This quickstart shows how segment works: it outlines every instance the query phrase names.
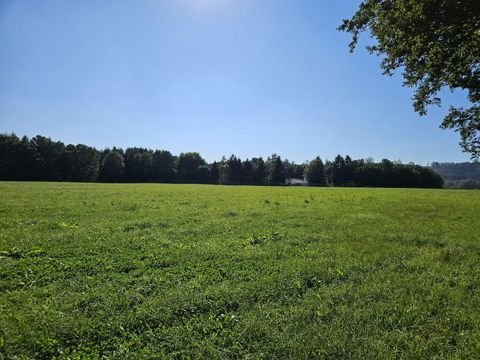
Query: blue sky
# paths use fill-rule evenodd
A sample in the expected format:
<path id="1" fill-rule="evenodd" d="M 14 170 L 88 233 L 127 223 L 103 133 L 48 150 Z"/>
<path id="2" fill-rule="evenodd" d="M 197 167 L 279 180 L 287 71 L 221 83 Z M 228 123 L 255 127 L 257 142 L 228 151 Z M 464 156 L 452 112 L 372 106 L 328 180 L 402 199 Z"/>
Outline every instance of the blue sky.
<path id="1" fill-rule="evenodd" d="M 400 75 L 392 78 L 381 75 L 379 59 L 360 48 L 353 54 L 348 53 L 349 36 L 336 30 L 342 19 L 352 15 L 360 1 L 348 0 L 109 0 L 0 0 L 0 132 L 32 136 L 40 134 L 68 143 L 83 143 L 101 148 L 139 146 L 169 150 L 176 153 L 198 150 L 209 162 L 234 153 L 243 159 L 275 153 L 298 163 L 317 157 L 333 159 L 336 153 L 349 154 L 354 158 L 366 157 L 398 159 L 424 164 L 434 161 L 469 161 L 469 156 L 460 151 L 457 134 L 437 128 L 449 104 L 462 104 L 461 95 L 443 93 L 447 101 L 442 109 L 432 109 L 427 117 L 418 117 L 411 105 L 412 89 L 402 88 Z"/>

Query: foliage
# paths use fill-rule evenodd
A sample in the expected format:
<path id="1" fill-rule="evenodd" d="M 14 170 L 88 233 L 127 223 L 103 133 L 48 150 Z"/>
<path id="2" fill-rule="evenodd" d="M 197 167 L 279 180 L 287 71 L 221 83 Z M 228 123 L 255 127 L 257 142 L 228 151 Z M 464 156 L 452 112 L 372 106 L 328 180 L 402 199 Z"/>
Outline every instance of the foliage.
<path id="1" fill-rule="evenodd" d="M 472 163 L 442 163 L 434 162 L 431 166 L 433 171 L 439 174 L 445 181 L 445 187 L 448 188 L 471 189 L 480 189 L 480 163 L 476 162 Z"/>
<path id="2" fill-rule="evenodd" d="M 252 158 L 251 162 L 254 169 L 254 183 L 260 185 L 265 185 L 267 180 L 267 172 L 266 165 L 262 157 L 258 158 Z"/>
<path id="3" fill-rule="evenodd" d="M 431 164 L 432 169 L 437 173 L 442 176 L 445 181 L 454 180 L 465 180 L 469 179 L 473 180 L 480 181 L 480 162 L 467 163 L 469 162 L 461 163 L 441 163 L 435 162 Z"/>
<path id="4" fill-rule="evenodd" d="M 285 168 L 280 156 L 276 154 L 274 154 L 267 159 L 266 165 L 268 173 L 268 185 L 284 185 L 285 183 L 286 175 Z"/>
<path id="5" fill-rule="evenodd" d="M 134 147 L 135 148 L 127 148 L 123 156 L 125 165 L 124 176 L 124 180 L 131 182 L 145 182 L 151 177 L 153 156 L 153 152 L 147 149 Z"/>
<path id="6" fill-rule="evenodd" d="M 123 158 L 121 154 L 116 151 L 110 151 L 103 157 L 100 173 L 100 180 L 108 182 L 117 182 L 122 180 L 124 172 L 125 166 Z"/>
<path id="7" fill-rule="evenodd" d="M 464 179 L 462 180 L 450 180 L 445 182 L 445 186 L 446 188 L 455 189 L 480 189 L 480 180 Z"/>
<path id="8" fill-rule="evenodd" d="M 322 186 L 326 185 L 326 181 L 325 168 L 323 162 L 320 157 L 317 157 L 309 163 L 305 168 L 305 177 L 309 184 Z"/>
<path id="9" fill-rule="evenodd" d="M 187 153 L 181 153 L 178 158 L 176 163 L 176 167 L 178 172 L 178 177 L 180 182 L 194 182 L 199 181 L 200 176 L 197 169 L 201 166 L 207 165 L 205 161 L 198 152 L 189 152 Z"/>
<path id="10" fill-rule="evenodd" d="M 222 181 L 223 184 L 242 184 L 242 161 L 234 155 L 232 154 L 229 159 L 224 162 L 222 169 L 223 170 Z"/>
<path id="11" fill-rule="evenodd" d="M 395 163 L 387 159 L 383 159 L 380 163 L 376 163 L 370 160 L 367 161 L 363 159 L 357 160 L 353 160 L 348 156 L 344 158 L 338 154 L 333 163 L 327 161 L 325 171 L 329 179 L 329 183 L 338 186 L 357 186 L 380 187 L 395 187 L 408 188 L 412 187 L 421 188 L 442 188 L 444 183 L 443 178 L 431 169 L 413 164 L 406 165 L 399 163 Z"/>
<path id="12" fill-rule="evenodd" d="M 361 33 L 368 30 L 376 40 L 376 43 L 367 47 L 368 52 L 384 56 L 381 65 L 385 74 L 391 75 L 400 67 L 403 71 L 404 85 L 415 88 L 413 102 L 415 111 L 422 115 L 426 114 L 429 105 L 442 103 L 439 94 L 443 88 L 466 91 L 471 107 L 466 109 L 451 107 L 449 114 L 443 119 L 442 128 L 453 128 L 460 133 L 461 145 L 464 151 L 471 153 L 472 157 L 480 157 L 480 7 L 477 0 L 454 1 L 450 0 L 364 0 L 351 19 L 344 20 L 339 29 L 351 33 L 353 37 L 350 46 L 352 51 L 356 47 Z"/>
<path id="13" fill-rule="evenodd" d="M 97 180 L 99 173 L 100 157 L 97 151 L 93 148 L 82 144 L 75 145 L 67 145 L 64 152 L 59 157 L 61 180 L 74 181 L 81 181 L 88 182 Z"/>
<path id="14" fill-rule="evenodd" d="M 0 186 L 0 332 L 0 359 L 138 359 L 142 358 L 195 359 L 309 359 L 446 358 L 473 359 L 478 357 L 478 335 L 480 330 L 478 256 L 480 249 L 480 191 L 374 189 L 245 187 L 147 184 L 14 183 L 2 182 Z"/>
<path id="15" fill-rule="evenodd" d="M 218 184 L 220 179 L 220 172 L 218 163 L 215 161 L 214 161 L 211 166 L 210 169 L 210 174 L 211 182 L 214 184 Z"/>
<path id="16" fill-rule="evenodd" d="M 154 181 L 163 182 L 172 182 L 176 179 L 175 158 L 170 151 L 162 150 L 156 150 L 153 154 L 151 166 L 151 175 L 150 179 Z"/>
<path id="17" fill-rule="evenodd" d="M 219 163 L 215 162 L 210 165 L 197 153 L 182 153 L 178 158 L 165 150 L 153 150 L 135 147 L 125 149 L 115 148 L 99 151 L 85 145 L 66 145 L 41 136 L 30 139 L 25 137 L 20 139 L 14 135 L 0 135 L 0 180 L 40 180 L 124 182 L 170 182 L 251 185 L 284 185 L 286 178 L 302 178 L 306 169 L 306 165 L 283 160 L 275 153 L 265 161 L 261 158 L 255 158 L 243 160 L 232 154 L 228 160 L 224 157 Z M 420 187 L 441 187 L 443 183 L 441 178 L 430 170 L 414 165 L 404 165 L 384 159 L 381 164 L 376 164 L 370 159 L 352 160 L 348 155 L 344 158 L 339 154 L 333 162 L 327 161 L 324 167 L 325 179 L 314 179 L 315 175 L 310 179 L 310 185 L 317 185 L 347 186 Z M 321 166 L 316 159 L 310 165 Z"/>

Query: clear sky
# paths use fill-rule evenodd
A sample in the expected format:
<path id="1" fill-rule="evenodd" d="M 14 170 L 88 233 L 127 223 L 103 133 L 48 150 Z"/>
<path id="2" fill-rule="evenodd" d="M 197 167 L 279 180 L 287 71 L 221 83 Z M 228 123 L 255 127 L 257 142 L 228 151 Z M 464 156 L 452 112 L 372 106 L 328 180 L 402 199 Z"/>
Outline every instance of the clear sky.
<path id="1" fill-rule="evenodd" d="M 338 153 L 356 158 L 365 157 L 398 159 L 424 164 L 434 161 L 468 161 L 470 157 L 459 150 L 457 133 L 437 128 L 449 104 L 440 109 L 432 109 L 427 117 L 419 117 L 413 110 L 411 102 L 412 89 L 402 88 L 400 75 L 392 78 L 381 75 L 378 58 L 359 48 L 353 55 L 348 52 L 349 35 L 336 30 L 342 19 L 352 15 L 360 0 L 163 0 L 0 0 L 0 132 L 32 136 L 40 134 L 68 143 L 83 143 L 100 148 L 138 146 L 170 150 L 173 154 L 198 150 L 209 162 L 234 153 L 243 159 L 275 153 L 299 163 L 318 155 L 331 160 Z M 457 104 L 462 101 L 461 96 L 445 93 L 446 98 Z"/>

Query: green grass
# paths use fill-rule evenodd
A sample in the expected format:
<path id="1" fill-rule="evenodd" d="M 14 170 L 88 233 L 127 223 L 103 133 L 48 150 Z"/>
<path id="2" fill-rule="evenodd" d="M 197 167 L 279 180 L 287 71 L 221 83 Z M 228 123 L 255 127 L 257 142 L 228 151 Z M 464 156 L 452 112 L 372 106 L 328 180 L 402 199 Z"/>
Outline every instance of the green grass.
<path id="1" fill-rule="evenodd" d="M 471 359 L 480 357 L 480 192 L 435 190 L 238 187 L 187 185 L 127 185 L 36 183 L 0 183 L 0 357 L 11 358 L 201 358 L 212 359 L 337 358 L 452 358 Z"/>

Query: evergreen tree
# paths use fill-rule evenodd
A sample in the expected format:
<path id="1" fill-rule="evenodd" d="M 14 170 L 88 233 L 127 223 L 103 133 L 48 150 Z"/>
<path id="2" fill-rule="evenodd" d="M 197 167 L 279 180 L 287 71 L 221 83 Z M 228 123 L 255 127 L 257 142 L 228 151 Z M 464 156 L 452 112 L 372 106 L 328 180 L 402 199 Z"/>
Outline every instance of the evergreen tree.
<path id="1" fill-rule="evenodd" d="M 254 176 L 255 178 L 254 170 L 252 162 L 247 159 L 242 164 L 242 183 L 248 185 L 254 184 Z"/>
<path id="2" fill-rule="evenodd" d="M 258 158 L 253 158 L 251 161 L 253 166 L 254 174 L 254 183 L 258 185 L 265 185 L 267 180 L 267 172 L 266 165 L 262 157 Z"/>
<path id="3" fill-rule="evenodd" d="M 215 160 L 210 167 L 210 172 L 211 182 L 214 184 L 218 184 L 220 179 L 220 174 L 219 165 Z"/>
<path id="4" fill-rule="evenodd" d="M 306 179 L 310 185 L 325 186 L 326 184 L 325 168 L 323 162 L 318 156 L 313 160 L 306 166 L 304 174 Z"/>
<path id="5" fill-rule="evenodd" d="M 225 183 L 228 184 L 241 184 L 242 182 L 242 163 L 241 159 L 232 154 L 230 158 L 226 161 L 225 174 Z"/>
<path id="6" fill-rule="evenodd" d="M 337 155 L 332 165 L 332 181 L 335 186 L 340 186 L 345 185 L 346 181 L 345 164 L 345 160 L 341 155 Z"/>
<path id="7" fill-rule="evenodd" d="M 267 167 L 268 171 L 268 183 L 271 185 L 284 185 L 286 176 L 285 177 L 285 172 L 284 165 L 281 159 L 281 157 L 274 153 L 267 161 L 268 165 Z"/>

